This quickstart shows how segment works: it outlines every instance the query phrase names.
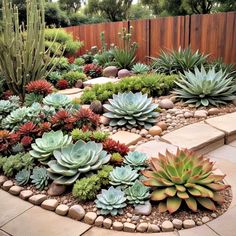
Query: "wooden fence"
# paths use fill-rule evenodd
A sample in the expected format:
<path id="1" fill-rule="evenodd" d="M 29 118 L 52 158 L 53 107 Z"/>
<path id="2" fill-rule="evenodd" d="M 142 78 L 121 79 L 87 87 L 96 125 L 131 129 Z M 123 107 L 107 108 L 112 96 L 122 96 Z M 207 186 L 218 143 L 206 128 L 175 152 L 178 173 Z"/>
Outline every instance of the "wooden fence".
<path id="1" fill-rule="evenodd" d="M 94 46 L 101 48 L 100 33 L 104 31 L 107 44 L 109 45 L 112 43 L 117 44 L 118 40 L 118 32 L 124 27 L 130 30 L 130 26 L 134 26 L 133 39 L 139 46 L 137 54 L 138 61 L 147 61 L 149 56 L 158 56 L 160 50 L 168 50 L 177 49 L 180 47 L 184 48 L 190 46 L 194 50 L 198 49 L 203 53 L 210 54 L 211 59 L 222 57 L 225 63 L 236 63 L 236 12 L 229 12 L 227 13 L 223 13 L 204 15 L 180 16 L 174 17 L 167 17 L 155 19 L 108 23 L 93 24 L 69 27 L 65 28 L 67 31 L 72 33 L 75 39 L 79 39 L 84 42 L 84 46 L 80 51 L 81 55 Z"/>

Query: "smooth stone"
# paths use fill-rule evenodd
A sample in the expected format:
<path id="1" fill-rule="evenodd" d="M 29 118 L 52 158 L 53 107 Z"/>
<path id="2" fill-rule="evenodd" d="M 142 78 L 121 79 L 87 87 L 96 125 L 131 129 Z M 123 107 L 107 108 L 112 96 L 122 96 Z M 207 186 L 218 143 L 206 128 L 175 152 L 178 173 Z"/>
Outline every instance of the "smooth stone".
<path id="1" fill-rule="evenodd" d="M 19 196 L 20 196 L 21 199 L 26 200 L 32 196 L 33 194 L 34 193 L 30 190 L 25 190 L 21 191 Z"/>
<path id="2" fill-rule="evenodd" d="M 162 99 L 159 103 L 159 107 L 163 109 L 173 109 L 174 107 L 174 103 L 169 99 Z"/>
<path id="3" fill-rule="evenodd" d="M 176 219 L 175 218 L 172 222 L 175 228 L 179 230 L 182 229 L 182 228 L 183 223 L 182 220 Z"/>
<path id="4" fill-rule="evenodd" d="M 236 100 L 235 98 L 232 102 L 236 107 Z"/>
<path id="5" fill-rule="evenodd" d="M 99 77 L 100 78 L 96 78 L 88 80 L 84 82 L 83 83 L 84 87 L 90 86 L 92 87 L 93 85 L 100 84 L 104 84 L 110 82 L 115 83 L 119 81 L 119 80 L 115 78 Z"/>
<path id="6" fill-rule="evenodd" d="M 220 113 L 220 110 L 217 108 L 210 108 L 208 111 L 208 115 L 216 115 Z"/>
<path id="7" fill-rule="evenodd" d="M 202 222 L 205 223 L 209 222 L 210 220 L 210 218 L 206 216 L 205 215 L 202 219 Z"/>
<path id="8" fill-rule="evenodd" d="M 9 193 L 11 193 L 13 195 L 19 195 L 20 193 L 24 188 L 20 186 L 13 186 L 9 189 Z"/>
<path id="9" fill-rule="evenodd" d="M 123 226 L 124 228 L 123 223 L 115 221 L 115 223 L 114 221 L 112 226 L 113 230 L 115 230 L 119 231 L 123 230 Z"/>
<path id="10" fill-rule="evenodd" d="M 1 175 L 0 178 L 0 186 L 2 186 L 4 182 L 6 182 L 8 180 L 6 176 Z"/>
<path id="11" fill-rule="evenodd" d="M 153 224 L 149 224 L 147 231 L 149 233 L 155 233 L 160 232 L 160 227 L 157 225 Z"/>
<path id="12" fill-rule="evenodd" d="M 152 208 L 152 207 L 149 201 L 148 201 L 143 205 L 139 205 L 135 206 L 134 210 L 134 214 L 137 215 L 145 215 L 147 216 L 151 214 Z"/>
<path id="13" fill-rule="evenodd" d="M 154 126 L 150 128 L 148 132 L 149 132 L 149 134 L 153 136 L 160 135 L 162 133 L 162 129 L 158 126 Z"/>
<path id="14" fill-rule="evenodd" d="M 118 71 L 118 78 L 120 79 L 131 76 L 131 72 L 129 70 L 125 69 L 122 69 Z"/>
<path id="15" fill-rule="evenodd" d="M 186 111 L 184 114 L 185 119 L 186 118 L 190 118 L 194 116 L 194 113 L 190 111 Z"/>
<path id="16" fill-rule="evenodd" d="M 6 191 L 10 191 L 8 190 L 14 185 L 13 181 L 9 180 L 8 180 L 4 182 L 2 186 L 2 189 Z"/>
<path id="17" fill-rule="evenodd" d="M 61 204 L 57 206 L 56 211 L 55 209 L 56 214 L 63 216 L 67 215 L 69 208 L 68 206 L 64 204 Z"/>
<path id="18" fill-rule="evenodd" d="M 172 222 L 168 220 L 167 220 L 163 222 L 161 226 L 163 232 L 170 232 L 174 230 L 174 226 Z"/>
<path id="19" fill-rule="evenodd" d="M 84 217 L 84 222 L 88 224 L 93 225 L 97 217 L 97 214 L 94 212 L 87 212 Z"/>
<path id="20" fill-rule="evenodd" d="M 167 122 L 161 121 L 157 123 L 157 127 L 158 126 L 163 130 L 161 131 L 167 130 L 168 126 L 166 123 Z"/>
<path id="21" fill-rule="evenodd" d="M 60 185 L 55 183 L 55 182 L 51 182 L 53 183 L 50 185 L 48 192 L 47 190 L 48 195 L 53 196 L 59 196 L 63 194 L 66 190 L 66 186 L 64 185 Z"/>
<path id="22" fill-rule="evenodd" d="M 110 118 L 108 118 L 104 116 L 100 116 L 100 123 L 104 125 L 109 125 L 110 121 Z"/>
<path id="23" fill-rule="evenodd" d="M 80 90 L 82 89 L 76 88 L 71 88 L 69 89 L 61 90 L 57 92 L 57 93 L 65 95 L 69 95 L 76 94 L 82 91 Z"/>
<path id="24" fill-rule="evenodd" d="M 126 232 L 134 232 L 136 227 L 134 224 L 125 222 L 124 225 L 123 231 L 124 230 Z"/>
<path id="25" fill-rule="evenodd" d="M 95 221 L 94 225 L 97 226 L 102 226 L 104 219 L 104 217 L 102 216 L 98 216 L 96 220 Z"/>
<path id="26" fill-rule="evenodd" d="M 57 200 L 55 199 L 48 199 L 44 201 L 43 201 L 41 205 L 41 207 L 47 210 L 54 211 L 59 204 Z"/>
<path id="27" fill-rule="evenodd" d="M 69 211 L 68 216 L 73 219 L 79 220 L 79 221 L 83 219 L 85 215 L 85 211 L 83 207 L 80 205 L 74 205 L 70 207 Z"/>
<path id="28" fill-rule="evenodd" d="M 29 198 L 29 202 L 30 202 L 35 205 L 41 205 L 42 202 L 47 199 L 47 196 L 43 194 L 36 194 L 38 195 L 34 195 Z"/>
<path id="29" fill-rule="evenodd" d="M 118 73 L 118 68 L 115 66 L 109 66 L 103 69 L 103 76 L 106 77 L 116 77 Z"/>
<path id="30" fill-rule="evenodd" d="M 110 229 L 112 225 L 112 220 L 108 218 L 106 218 L 103 222 L 103 227 L 107 229 Z"/>
<path id="31" fill-rule="evenodd" d="M 137 226 L 136 230 L 139 232 L 146 232 L 148 228 L 148 223 L 141 223 Z"/>
<path id="32" fill-rule="evenodd" d="M 207 111 L 203 110 L 198 110 L 194 112 L 194 117 L 197 118 L 206 118 L 208 113 Z"/>
<path id="33" fill-rule="evenodd" d="M 183 227 L 186 229 L 192 228 L 196 225 L 194 221 L 192 220 L 184 220 L 183 223 Z"/>
<path id="34" fill-rule="evenodd" d="M 128 146 L 137 144 L 142 138 L 142 136 L 138 134 L 133 133 L 126 131 L 118 131 L 118 132 L 110 136 L 110 138 L 116 141 L 120 141 L 119 142 L 124 144 Z"/>
<path id="35" fill-rule="evenodd" d="M 145 129 L 142 129 L 139 134 L 142 136 L 146 136 L 148 133 L 149 132 Z"/>

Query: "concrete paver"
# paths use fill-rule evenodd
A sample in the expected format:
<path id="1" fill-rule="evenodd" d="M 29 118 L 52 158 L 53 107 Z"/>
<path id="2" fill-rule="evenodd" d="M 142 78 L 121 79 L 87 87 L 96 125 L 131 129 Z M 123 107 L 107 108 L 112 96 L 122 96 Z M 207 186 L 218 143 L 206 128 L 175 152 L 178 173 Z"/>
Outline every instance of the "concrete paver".
<path id="1" fill-rule="evenodd" d="M 1 230 L 0 231 L 0 236 L 8 236 L 10 235 L 5 232 Z"/>
<path id="2" fill-rule="evenodd" d="M 191 229 L 181 230 L 179 232 L 179 236 L 220 236 L 217 234 L 211 229 L 206 225 L 202 225 L 202 226 L 195 227 Z"/>
<path id="3" fill-rule="evenodd" d="M 136 144 L 136 143 L 142 139 L 141 135 L 133 133 L 126 131 L 118 131 L 118 132 L 110 136 L 110 138 L 116 141 L 120 141 L 119 142 L 127 145 L 128 146 Z"/>
<path id="4" fill-rule="evenodd" d="M 234 141 L 229 143 L 228 145 L 235 147 L 236 147 L 236 140 Z"/>

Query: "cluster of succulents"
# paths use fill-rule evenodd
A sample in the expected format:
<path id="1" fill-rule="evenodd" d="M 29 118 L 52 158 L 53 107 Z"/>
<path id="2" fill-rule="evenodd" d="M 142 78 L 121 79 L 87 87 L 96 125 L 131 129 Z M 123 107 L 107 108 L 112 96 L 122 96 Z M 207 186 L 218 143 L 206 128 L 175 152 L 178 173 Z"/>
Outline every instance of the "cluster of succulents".
<path id="1" fill-rule="evenodd" d="M 167 151 L 165 156 L 160 153 L 159 158 L 152 158 L 150 161 L 150 165 L 151 171 L 147 170 L 143 170 L 142 173 L 147 179 L 143 181 L 145 186 L 152 187 L 153 191 L 151 194 L 151 200 L 159 202 L 158 207 L 160 212 L 168 211 L 170 213 L 175 213 L 181 206 L 185 202 L 189 209 L 195 212 L 197 211 L 199 205 L 209 210 L 216 210 L 216 203 L 220 204 L 224 202 L 223 196 L 218 192 L 225 189 L 229 186 L 223 183 L 224 175 L 217 175 L 213 173 L 213 167 L 214 163 L 209 161 L 209 159 L 200 156 L 186 150 L 178 150 L 176 155 Z"/>
<path id="2" fill-rule="evenodd" d="M 62 94 L 58 94 L 55 93 L 51 94 L 50 94 L 43 99 L 43 104 L 50 106 L 52 106 L 57 109 L 64 108 L 70 105 L 71 102 L 69 98 L 66 96 Z"/>
<path id="3" fill-rule="evenodd" d="M 80 174 L 99 169 L 105 164 L 109 162 L 110 157 L 105 150 L 104 152 L 102 144 L 96 144 L 95 142 L 91 142 L 86 143 L 79 139 L 75 144 L 71 144 L 61 148 L 60 150 L 54 150 L 53 154 L 56 160 L 52 160 L 47 163 L 49 167 L 48 171 L 50 176 L 56 183 L 60 184 L 69 185 L 75 182 L 80 175 Z"/>
<path id="4" fill-rule="evenodd" d="M 83 72 L 88 76 L 92 78 L 96 78 L 102 75 L 102 67 L 99 66 L 95 64 L 86 64 L 83 68 Z"/>
<path id="5" fill-rule="evenodd" d="M 136 169 L 140 170 L 141 169 L 145 169 L 147 167 L 147 163 L 146 163 L 148 158 L 146 154 L 141 152 L 133 151 L 135 152 L 129 152 L 124 158 L 124 164 L 129 165 L 133 168 Z"/>
<path id="6" fill-rule="evenodd" d="M 112 139 L 109 138 L 107 139 L 103 142 L 103 146 L 104 150 L 108 151 L 110 153 L 120 153 L 122 155 L 126 155 L 129 151 L 128 145 L 127 147 L 126 145 Z"/>
<path id="7" fill-rule="evenodd" d="M 127 128 L 140 127 L 144 127 L 147 129 L 151 128 L 156 122 L 156 119 L 159 113 L 156 111 L 159 105 L 152 103 L 152 98 L 148 98 L 146 94 L 128 92 L 130 93 L 118 93 L 118 95 L 113 95 L 113 99 L 109 99 L 109 104 L 104 104 L 105 109 L 109 111 L 105 113 L 104 112 L 104 116 L 111 119 L 110 126 L 126 126 Z"/>
<path id="8" fill-rule="evenodd" d="M 20 104 L 20 98 L 16 96 L 12 96 L 7 100 L 0 100 L 0 118 L 1 120 L 12 111 L 18 108 L 19 108 Z"/>
<path id="9" fill-rule="evenodd" d="M 81 129 L 73 129 L 73 131 L 71 133 L 73 140 L 82 140 L 87 142 L 88 141 L 94 141 L 98 143 L 103 142 L 108 139 L 109 135 L 109 132 L 95 131 L 85 131 Z"/>

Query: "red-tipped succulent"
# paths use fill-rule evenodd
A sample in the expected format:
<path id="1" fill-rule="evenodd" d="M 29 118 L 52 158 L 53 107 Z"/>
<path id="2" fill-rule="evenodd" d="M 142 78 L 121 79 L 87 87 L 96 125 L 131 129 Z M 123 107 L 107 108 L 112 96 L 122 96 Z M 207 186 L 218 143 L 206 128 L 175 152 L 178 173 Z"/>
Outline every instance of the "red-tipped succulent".
<path id="1" fill-rule="evenodd" d="M 16 133 L 10 133 L 9 131 L 5 130 L 0 130 L 0 152 L 5 152 L 10 151 L 12 145 L 16 144 L 20 139 L 19 135 Z"/>
<path id="2" fill-rule="evenodd" d="M 19 134 L 24 136 L 26 135 L 30 135 L 34 134 L 38 132 L 38 130 L 35 124 L 32 123 L 34 122 L 28 122 L 20 126 L 18 132 Z"/>
<path id="3" fill-rule="evenodd" d="M 31 82 L 26 85 L 26 90 L 28 93 L 32 93 L 44 95 L 45 96 L 51 93 L 52 93 L 53 89 L 53 88 L 52 84 L 45 80 L 36 80 Z"/>
<path id="4" fill-rule="evenodd" d="M 59 80 L 58 80 L 56 84 L 56 88 L 61 90 L 69 88 L 69 84 L 67 80 L 63 79 Z"/>
<path id="5" fill-rule="evenodd" d="M 29 147 L 33 141 L 33 138 L 29 136 L 24 136 L 21 140 L 21 144 L 25 147 Z"/>
<path id="6" fill-rule="evenodd" d="M 88 64 L 84 66 L 83 69 L 83 70 L 86 75 L 91 77 L 94 78 L 98 77 L 102 75 L 102 67 L 99 66 L 95 64 Z"/>
<path id="7" fill-rule="evenodd" d="M 103 146 L 104 150 L 108 151 L 110 153 L 118 153 L 122 155 L 126 155 L 129 151 L 129 149 L 125 144 L 121 144 L 121 143 L 112 139 L 107 139 L 107 140 L 103 142 Z"/>

